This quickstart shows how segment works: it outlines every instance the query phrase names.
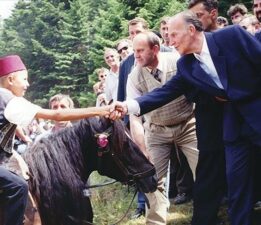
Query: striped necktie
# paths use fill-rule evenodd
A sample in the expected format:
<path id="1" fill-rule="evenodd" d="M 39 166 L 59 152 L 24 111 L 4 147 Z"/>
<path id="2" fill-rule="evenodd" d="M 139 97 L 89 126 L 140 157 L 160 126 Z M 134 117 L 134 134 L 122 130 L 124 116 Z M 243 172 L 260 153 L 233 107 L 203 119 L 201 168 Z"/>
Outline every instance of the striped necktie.
<path id="1" fill-rule="evenodd" d="M 157 69 L 157 68 L 153 70 L 152 69 L 151 73 L 156 80 L 160 82 L 161 82 L 160 74 L 160 70 Z"/>

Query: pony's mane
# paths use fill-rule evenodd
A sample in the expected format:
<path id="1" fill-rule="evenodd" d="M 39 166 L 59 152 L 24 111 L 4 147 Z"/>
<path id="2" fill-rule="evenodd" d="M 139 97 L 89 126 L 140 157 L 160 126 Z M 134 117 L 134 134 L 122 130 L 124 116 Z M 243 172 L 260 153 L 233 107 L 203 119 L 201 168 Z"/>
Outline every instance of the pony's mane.
<path id="1" fill-rule="evenodd" d="M 83 218 L 82 202 L 78 199 L 82 199 L 82 191 L 89 174 L 87 176 L 87 152 L 97 148 L 96 140 L 94 136 L 95 134 L 104 132 L 109 126 L 112 126 L 111 142 L 113 149 L 120 151 L 123 149 L 123 144 L 126 139 L 125 128 L 124 124 L 120 121 L 112 122 L 107 119 L 94 117 L 94 118 L 85 119 L 80 121 L 71 128 L 67 128 L 42 138 L 31 146 L 24 155 L 25 161 L 28 163 L 31 174 L 30 188 L 38 203 L 43 225 L 50 225 L 61 224 L 61 221 L 65 221 L 66 210 L 72 206 L 71 202 L 75 202 L 72 210 L 75 218 Z M 53 190 L 63 190 L 61 192 Z"/>

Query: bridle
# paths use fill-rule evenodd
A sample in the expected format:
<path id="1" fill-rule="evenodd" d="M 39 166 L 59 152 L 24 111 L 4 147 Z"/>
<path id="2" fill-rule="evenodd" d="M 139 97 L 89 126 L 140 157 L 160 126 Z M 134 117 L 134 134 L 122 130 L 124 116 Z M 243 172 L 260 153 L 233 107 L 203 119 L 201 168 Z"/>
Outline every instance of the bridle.
<path id="1" fill-rule="evenodd" d="M 104 132 L 100 133 L 97 133 L 93 136 L 97 139 L 98 149 L 97 153 L 98 157 L 98 171 L 102 168 L 101 166 L 102 164 L 101 163 L 103 155 L 108 154 L 112 157 L 114 161 L 124 174 L 128 181 L 127 183 L 131 183 L 136 180 L 142 178 L 149 176 L 151 176 L 155 174 L 155 168 L 142 172 L 134 174 L 131 174 L 121 161 L 118 156 L 115 152 L 113 148 L 111 148 L 111 145 L 109 137 L 111 136 L 113 130 L 113 126 L 112 123 L 114 122 L 111 122 L 111 124 Z M 107 137 L 107 141 L 102 142 L 99 138 Z M 131 138 L 126 132 L 127 137 L 131 139 Z M 105 142 L 108 144 L 101 145 Z"/>
<path id="2" fill-rule="evenodd" d="M 131 174 L 121 161 L 118 156 L 115 152 L 113 148 L 111 148 L 111 145 L 109 137 L 112 135 L 113 129 L 113 125 L 111 124 L 104 132 L 100 133 L 97 133 L 93 136 L 97 139 L 96 140 L 98 147 L 97 155 L 98 157 L 98 171 L 101 170 L 102 166 L 102 157 L 107 154 L 110 154 L 114 161 L 124 174 L 127 179 L 127 185 L 131 185 L 135 184 L 135 180 L 155 174 L 155 168 L 153 168 L 147 171 L 139 173 L 133 174 Z M 114 225 L 119 224 L 126 217 L 137 194 L 138 189 L 136 188 L 133 196 L 128 208 L 121 218 L 116 222 L 111 225 Z M 94 188 L 106 186 L 114 183 L 118 181 L 112 181 L 102 184 L 98 184 L 87 186 L 85 187 L 87 188 Z M 76 219 L 75 217 L 68 215 L 68 218 L 74 222 L 81 222 L 85 224 L 93 225 L 93 223 L 83 220 Z M 150 205 L 147 198 L 145 197 L 146 204 L 150 209 Z M 131 139 L 131 138 L 128 134 L 127 136 Z"/>

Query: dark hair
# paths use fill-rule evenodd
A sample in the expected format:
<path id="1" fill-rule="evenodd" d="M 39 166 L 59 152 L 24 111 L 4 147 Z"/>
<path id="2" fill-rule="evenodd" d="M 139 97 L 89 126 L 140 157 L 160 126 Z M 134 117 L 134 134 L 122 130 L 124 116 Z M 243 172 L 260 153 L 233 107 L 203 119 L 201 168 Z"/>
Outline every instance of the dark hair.
<path id="1" fill-rule="evenodd" d="M 230 17 L 234 15 L 238 12 L 240 12 L 240 14 L 245 15 L 248 11 L 245 5 L 243 4 L 237 4 L 230 6 L 230 7 L 228 11 L 227 10 L 227 15 Z"/>
<path id="2" fill-rule="evenodd" d="M 192 24 L 195 28 L 196 30 L 200 32 L 203 31 L 203 27 L 202 23 L 194 13 L 189 10 L 187 10 L 182 12 L 181 13 L 181 14 L 185 22 L 185 23 L 190 24 Z"/>
<path id="3" fill-rule="evenodd" d="M 171 17 L 165 16 L 161 18 L 160 23 L 161 24 L 165 24 L 163 25 L 167 24 L 170 18 Z"/>
<path id="4" fill-rule="evenodd" d="M 217 19 L 217 24 L 219 25 L 224 24 L 226 26 L 229 24 L 227 18 L 220 16 L 218 16 Z"/>
<path id="5" fill-rule="evenodd" d="M 207 11 L 209 11 L 209 12 L 214 9 L 218 9 L 218 0 L 189 0 L 188 4 L 188 8 L 190 9 L 196 5 L 200 3 L 202 3 Z"/>
<path id="6" fill-rule="evenodd" d="M 157 35 L 161 40 L 162 36 L 163 35 L 159 34 L 161 33 L 155 30 L 152 30 L 153 33 Z"/>

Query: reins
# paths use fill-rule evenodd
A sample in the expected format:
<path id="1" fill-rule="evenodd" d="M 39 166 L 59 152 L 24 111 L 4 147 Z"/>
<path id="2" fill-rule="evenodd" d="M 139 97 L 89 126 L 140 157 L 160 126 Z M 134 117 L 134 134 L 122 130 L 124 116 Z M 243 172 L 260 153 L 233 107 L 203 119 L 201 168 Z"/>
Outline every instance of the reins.
<path id="1" fill-rule="evenodd" d="M 85 185 L 85 188 L 88 189 L 97 188 L 102 187 L 113 184 L 117 182 L 118 182 L 120 181 L 113 180 L 111 181 L 105 182 L 101 184 L 87 185 Z"/>
<path id="2" fill-rule="evenodd" d="M 130 210 L 136 196 L 138 191 L 137 188 L 136 189 L 133 196 L 131 201 L 126 211 L 118 221 L 114 223 L 113 223 L 109 225 L 116 225 L 123 221 L 124 218 L 126 217 Z M 94 225 L 95 224 L 84 220 L 82 220 L 76 219 L 76 218 L 70 215 L 68 215 L 68 218 L 72 221 L 77 223 L 81 222 L 81 223 L 90 225 Z M 105 184 L 108 185 L 110 184 Z"/>
<path id="3" fill-rule="evenodd" d="M 103 132 L 95 134 L 94 136 L 97 140 L 97 142 L 99 149 L 97 153 L 98 155 L 98 172 L 102 162 L 101 161 L 103 155 L 106 154 L 110 154 L 114 161 L 122 171 L 128 179 L 127 183 L 132 182 L 136 179 L 139 178 L 150 175 L 152 173 L 154 173 L 154 170 L 149 170 L 142 173 L 134 174 L 130 174 L 128 170 L 123 164 L 114 151 L 110 148 L 110 144 L 108 138 L 112 133 L 112 126 L 109 126 L 109 128 Z M 116 225 L 122 222 L 129 212 L 130 210 L 136 195 L 137 195 L 138 190 L 136 187 L 134 194 L 130 203 L 126 211 L 117 222 L 110 224 L 112 225 Z M 107 186 L 113 184 L 117 182 L 119 182 L 115 180 L 110 181 L 102 183 L 103 184 L 85 185 L 86 189 L 97 188 Z M 87 224 L 92 225 L 93 223 L 83 220 L 76 219 L 76 218 L 68 214 L 68 218 L 75 222 L 80 222 L 84 224 Z M 147 198 L 145 202 L 149 205 Z"/>

